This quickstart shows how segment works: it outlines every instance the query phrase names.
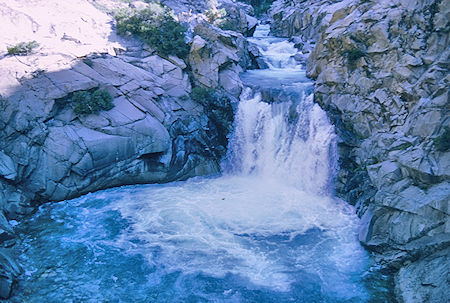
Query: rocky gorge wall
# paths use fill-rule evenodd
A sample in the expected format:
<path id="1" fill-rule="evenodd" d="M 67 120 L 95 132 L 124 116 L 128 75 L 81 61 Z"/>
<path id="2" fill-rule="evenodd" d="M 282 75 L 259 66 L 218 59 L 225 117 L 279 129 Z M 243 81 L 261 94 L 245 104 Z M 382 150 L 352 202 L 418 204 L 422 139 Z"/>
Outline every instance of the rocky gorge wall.
<path id="1" fill-rule="evenodd" d="M 340 170 L 337 192 L 356 207 L 361 220 L 359 239 L 364 245 L 375 252 L 379 263 L 385 269 L 394 273 L 397 299 L 402 302 L 444 302 L 449 298 L 450 238 L 449 204 L 450 200 L 450 176 L 449 55 L 450 5 L 449 1 L 429 0 L 367 1 L 345 0 L 341 1 L 277 0 L 271 8 L 272 32 L 276 35 L 292 38 L 308 57 L 307 72 L 309 77 L 316 79 L 315 99 L 329 114 L 340 136 Z"/>
<path id="2" fill-rule="evenodd" d="M 253 47 L 248 55 L 245 35 L 250 34 L 256 23 L 249 6 L 228 0 L 220 1 L 235 26 L 235 31 L 225 31 L 206 22 L 202 13 L 209 8 L 204 1 L 162 1 L 177 12 L 179 20 L 189 27 L 190 55 L 184 60 L 173 56 L 160 57 L 153 49 L 134 39 L 116 36 L 113 19 L 104 9 L 116 9 L 125 6 L 144 8 L 148 4 L 138 1 L 128 3 L 111 0 L 32 1 L 0 0 L 1 25 L 0 40 L 0 185 L 0 296 L 8 297 L 14 278 L 21 270 L 14 257 L 15 233 L 7 220 L 18 220 L 33 211 L 38 203 L 67 199 L 92 191 L 125 184 L 165 182 L 218 171 L 218 162 L 226 147 L 226 133 L 231 129 L 231 101 L 240 94 L 242 87 L 238 74 L 253 64 L 258 55 Z M 385 270 L 395 272 L 397 299 L 406 302 L 444 302 L 448 296 L 450 241 L 449 209 L 450 191 L 450 153 L 448 149 L 449 105 L 448 97 L 449 25 L 449 4 L 445 1 L 355 1 L 277 0 L 271 8 L 272 32 L 276 35 L 290 37 L 308 58 L 308 75 L 316 80 L 315 99 L 329 114 L 340 136 L 341 167 L 337 192 L 355 206 L 361 218 L 360 241 L 373 251 Z M 114 98 L 115 107 L 98 115 L 77 115 L 69 101 L 75 92 L 105 88 Z M 39 49 L 27 56 L 8 56 L 5 47 L 32 39 L 40 43 Z M 196 102 L 189 96 L 194 85 L 218 90 L 222 97 L 215 102 Z"/>
<path id="3" fill-rule="evenodd" d="M 244 35 L 256 24 L 251 7 L 226 1 L 221 4 L 231 12 L 229 16 L 239 27 L 239 31 L 225 31 L 208 23 L 203 13 L 208 7 L 195 1 L 164 1 L 179 14 L 179 19 L 188 29 L 187 42 L 191 47 L 190 53 L 184 60 L 174 56 L 160 56 L 150 47 L 132 37 L 117 36 L 111 11 L 128 7 L 144 9 L 148 3 L 109 0 L 93 1 L 26 1 L 0 0 L 0 11 L 2 31 L 0 35 L 0 159 L 0 241 L 3 248 L 0 252 L 0 297 L 8 298 L 14 278 L 21 270 L 14 257 L 15 233 L 8 220 L 13 223 L 29 214 L 41 203 L 69 199 L 92 191 L 128 184 L 166 182 L 185 179 L 194 176 L 219 172 L 219 161 L 226 151 L 228 133 L 231 129 L 233 115 L 232 102 L 239 95 L 242 85 L 237 75 L 251 64 Z M 107 91 L 113 98 L 114 108 L 94 114 L 80 114 L 73 110 L 72 98 L 76 92 L 93 91 L 100 88 Z M 40 47 L 25 56 L 6 54 L 7 47 L 22 41 L 36 41 Z M 208 100 L 195 101 L 189 96 L 196 85 L 213 90 L 218 97 Z"/>

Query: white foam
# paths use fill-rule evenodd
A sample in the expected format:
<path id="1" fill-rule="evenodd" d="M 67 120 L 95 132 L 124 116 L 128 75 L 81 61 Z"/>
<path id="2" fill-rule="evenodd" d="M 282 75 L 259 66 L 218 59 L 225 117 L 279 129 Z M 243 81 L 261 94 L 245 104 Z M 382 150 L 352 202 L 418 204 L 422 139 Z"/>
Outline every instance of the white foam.
<path id="1" fill-rule="evenodd" d="M 253 37 L 258 38 L 264 37 L 268 37 L 270 32 L 270 24 L 259 24 L 256 28 Z"/>
<path id="2" fill-rule="evenodd" d="M 128 218 L 132 223 L 132 229 L 128 231 L 127 238 L 138 238 L 145 241 L 147 248 L 126 246 L 128 250 L 146 255 L 149 247 L 161 247 L 161 255 L 155 261 L 153 254 L 147 256 L 149 262 L 163 264 L 168 272 L 181 271 L 186 274 L 200 271 L 215 277 L 223 277 L 229 272 L 247 279 L 253 284 L 270 288 L 280 291 L 288 291 L 295 276 L 288 274 L 292 270 L 291 265 L 281 258 L 283 254 L 263 247 L 261 243 L 272 236 L 283 235 L 291 239 L 313 229 L 325 231 L 330 230 L 339 235 L 341 231 L 347 233 L 349 228 L 355 233 L 356 220 L 344 207 L 331 198 L 326 198 L 302 191 L 277 180 L 257 177 L 226 176 L 221 178 L 189 181 L 163 186 L 151 186 L 130 194 L 126 194 L 111 207 L 119 209 L 123 217 Z M 336 259 L 322 254 L 314 254 L 310 257 L 322 259 L 319 263 L 330 263 L 329 267 L 338 267 L 346 258 L 345 254 Z M 302 247 L 283 247 L 282 242 L 279 249 L 288 249 L 297 255 L 311 254 Z M 348 239 L 342 234 L 343 243 L 352 243 L 355 239 Z M 349 249 L 355 251 L 353 246 L 349 244 Z M 305 265 L 299 261 L 300 267 Z"/>
<path id="3" fill-rule="evenodd" d="M 299 50 L 294 47 L 294 45 L 285 39 L 274 38 L 276 39 L 250 39 L 253 43 L 257 44 L 265 62 L 267 63 L 270 69 L 284 68 L 299 69 L 301 68 L 301 64 L 293 57 L 297 54 L 300 53 Z M 273 42 L 276 41 L 276 43 Z"/>
<path id="4" fill-rule="evenodd" d="M 262 102 L 259 94 L 252 96 L 248 91 L 242 95 L 235 121 L 235 129 L 229 147 L 228 163 L 223 167 L 231 167 L 232 174 L 257 175 L 282 180 L 300 189 L 316 193 L 328 192 L 335 173 L 336 149 L 336 137 L 333 126 L 329 122 L 325 113 L 319 106 L 313 103 L 312 96 L 307 96 L 303 93 L 301 102 L 268 103 Z"/>

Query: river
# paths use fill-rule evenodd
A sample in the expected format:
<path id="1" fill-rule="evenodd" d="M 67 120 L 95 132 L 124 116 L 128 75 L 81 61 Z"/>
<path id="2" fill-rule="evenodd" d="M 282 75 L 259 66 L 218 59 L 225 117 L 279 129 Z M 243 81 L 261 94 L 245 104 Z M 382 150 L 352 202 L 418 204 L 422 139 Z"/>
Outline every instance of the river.
<path id="1" fill-rule="evenodd" d="M 92 193 L 73 200 L 43 205 L 31 219 L 17 227 L 23 238 L 21 259 L 26 271 L 17 285 L 13 302 L 388 302 L 389 295 L 384 278 L 371 268 L 373 261 L 357 240 L 358 219 L 352 207 L 333 195 L 333 183 L 337 172 L 336 134 L 325 113 L 313 100 L 313 82 L 306 78 L 303 63 L 293 58 L 300 53 L 287 39 L 268 37 L 268 26 L 259 26 L 251 42 L 258 45 L 268 69 L 248 71 L 241 76 L 247 86 L 237 107 L 234 130 L 231 136 L 227 155 L 222 164 L 223 172 L 220 176 L 198 177 L 187 181 L 162 184 L 128 186 Z"/>

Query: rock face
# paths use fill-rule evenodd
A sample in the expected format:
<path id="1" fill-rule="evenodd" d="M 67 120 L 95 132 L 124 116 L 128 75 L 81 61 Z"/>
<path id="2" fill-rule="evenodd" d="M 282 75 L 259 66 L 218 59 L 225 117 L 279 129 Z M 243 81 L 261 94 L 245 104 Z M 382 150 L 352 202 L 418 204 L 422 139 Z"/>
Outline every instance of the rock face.
<path id="1" fill-rule="evenodd" d="M 192 30 L 200 23 L 206 21 L 228 30 L 230 30 L 241 34 L 245 36 L 251 36 L 256 28 L 258 21 L 254 16 L 254 9 L 250 5 L 232 0 L 212 0 L 204 1 L 182 0 L 163 0 L 160 2 L 171 8 L 178 13 L 181 21 L 186 22 Z M 110 0 L 101 0 L 104 1 L 112 1 Z"/>
<path id="2" fill-rule="evenodd" d="M 449 205 L 450 201 L 450 152 L 447 145 L 441 142 L 449 140 L 449 57 L 450 5 L 448 1 L 358 1 L 354 0 L 332 1 L 279 1 L 274 2 L 271 11 L 273 19 L 272 30 L 275 34 L 290 37 L 309 54 L 306 73 L 316 79 L 315 99 L 330 115 L 340 134 L 341 169 L 337 191 L 356 207 L 361 219 L 360 241 L 369 248 L 379 253 L 378 258 L 386 267 L 396 272 L 397 292 L 400 302 L 440 302 L 449 296 L 448 286 L 450 262 L 446 257 L 450 243 Z"/>
<path id="3" fill-rule="evenodd" d="M 197 83 L 205 87 L 212 88 L 222 87 L 229 93 L 237 98 L 240 94 L 243 86 L 238 74 L 243 71 L 250 63 L 249 55 L 247 53 L 247 42 L 242 35 L 231 31 L 219 31 L 211 25 L 204 23 L 197 26 L 194 31 L 194 36 L 189 57 L 189 63 L 192 68 L 193 77 Z"/>
<path id="4" fill-rule="evenodd" d="M 405 302 L 446 302 L 448 299 L 448 292 L 444 291 L 448 288 L 448 267 L 446 268 L 442 265 L 449 264 L 450 249 L 447 248 L 415 262 L 402 267 L 396 277 L 397 291 L 399 298 Z"/>
<path id="5" fill-rule="evenodd" d="M 246 68 L 248 63 L 245 39 L 242 34 L 204 24 L 201 18 L 194 18 L 195 35 L 189 59 L 185 61 L 173 56 L 162 58 L 147 46 L 138 41 L 117 36 L 114 30 L 112 17 L 102 11 L 120 8 L 129 4 L 120 1 L 106 0 L 95 1 L 95 6 L 86 0 L 25 2 L 10 0 L 0 1 L 0 11 L 2 30 L 0 34 L 0 188 L 0 241 L 5 248 L 14 245 L 15 234 L 7 220 L 17 220 L 32 212 L 35 206 L 43 202 L 68 199 L 93 191 L 119 185 L 182 180 L 194 176 L 219 172 L 219 161 L 226 151 L 226 136 L 231 129 L 230 101 L 239 95 L 242 85 L 237 74 Z M 107 90 L 114 99 L 114 109 L 96 114 L 75 114 L 72 96 L 79 91 L 92 91 L 100 88 Z M 13 259 L 0 252 L 0 297 L 8 297 L 13 279 L 21 271 Z M 192 84 L 213 88 L 222 92 L 221 104 L 195 103 L 189 96 Z M 27 56 L 6 55 L 6 47 L 34 40 L 39 43 L 39 47 Z M 185 1 L 172 4 L 189 6 L 197 10 L 204 9 L 195 1 Z M 143 8 L 147 3 L 136 1 L 129 6 Z"/>

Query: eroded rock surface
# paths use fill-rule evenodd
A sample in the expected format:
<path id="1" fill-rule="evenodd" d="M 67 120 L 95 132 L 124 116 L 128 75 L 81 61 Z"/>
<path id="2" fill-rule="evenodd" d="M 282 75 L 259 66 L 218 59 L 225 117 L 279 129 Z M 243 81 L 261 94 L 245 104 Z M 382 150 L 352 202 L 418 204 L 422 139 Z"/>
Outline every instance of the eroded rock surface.
<path id="1" fill-rule="evenodd" d="M 2 0 L 0 4 L 1 27 L 0 40 L 0 196 L 0 233 L 2 246 L 11 247 L 15 241 L 14 232 L 7 220 L 20 220 L 42 202 L 68 199 L 93 191 L 119 185 L 170 181 L 219 172 L 219 160 L 225 154 L 227 142 L 226 136 L 231 129 L 230 100 L 238 96 L 242 86 L 237 74 L 247 67 L 246 42 L 241 32 L 225 31 L 205 23 L 203 16 L 206 6 L 199 5 L 198 1 L 166 2 L 178 12 L 190 12 L 183 22 L 195 32 L 189 61 L 172 56 L 162 58 L 146 45 L 132 38 L 122 38 L 115 33 L 114 20 L 110 12 L 124 7 L 145 8 L 148 4 L 140 1 L 128 2 L 109 0 L 31 1 Z M 113 98 L 114 108 L 97 114 L 76 114 L 72 98 L 73 94 L 80 91 L 91 91 L 104 88 Z M 13 259 L 0 252 L 0 297 L 8 297 L 14 277 L 21 271 Z M 223 104 L 196 103 L 189 97 L 193 84 L 220 90 Z M 9 55 L 6 51 L 9 46 L 28 41 L 37 41 L 40 46 L 26 56 Z M 205 39 L 204 49 L 199 48 L 198 39 Z M 204 56 L 207 52 L 214 54 L 210 61 Z M 231 1 L 223 1 L 230 9 L 234 8 Z M 245 12 L 240 5 L 235 4 L 237 12 Z M 247 31 L 249 24 L 245 23 L 241 29 Z M 189 70 L 194 70 L 192 79 Z"/>
<path id="2" fill-rule="evenodd" d="M 450 6 L 448 1 L 358 1 L 354 0 L 332 1 L 278 1 L 272 6 L 271 13 L 273 18 L 272 31 L 276 34 L 292 38 L 308 57 L 307 74 L 316 80 L 315 99 L 330 115 L 340 134 L 341 169 L 338 190 L 349 202 L 356 205 L 361 220 L 360 241 L 379 254 L 379 260 L 388 268 L 398 272 L 396 276 L 398 298 L 406 302 L 438 302 L 449 295 L 449 260 L 443 256 L 450 245 L 450 220 L 449 214 L 450 192 L 450 152 L 442 140 L 448 140 L 449 114 L 449 56 Z"/>

